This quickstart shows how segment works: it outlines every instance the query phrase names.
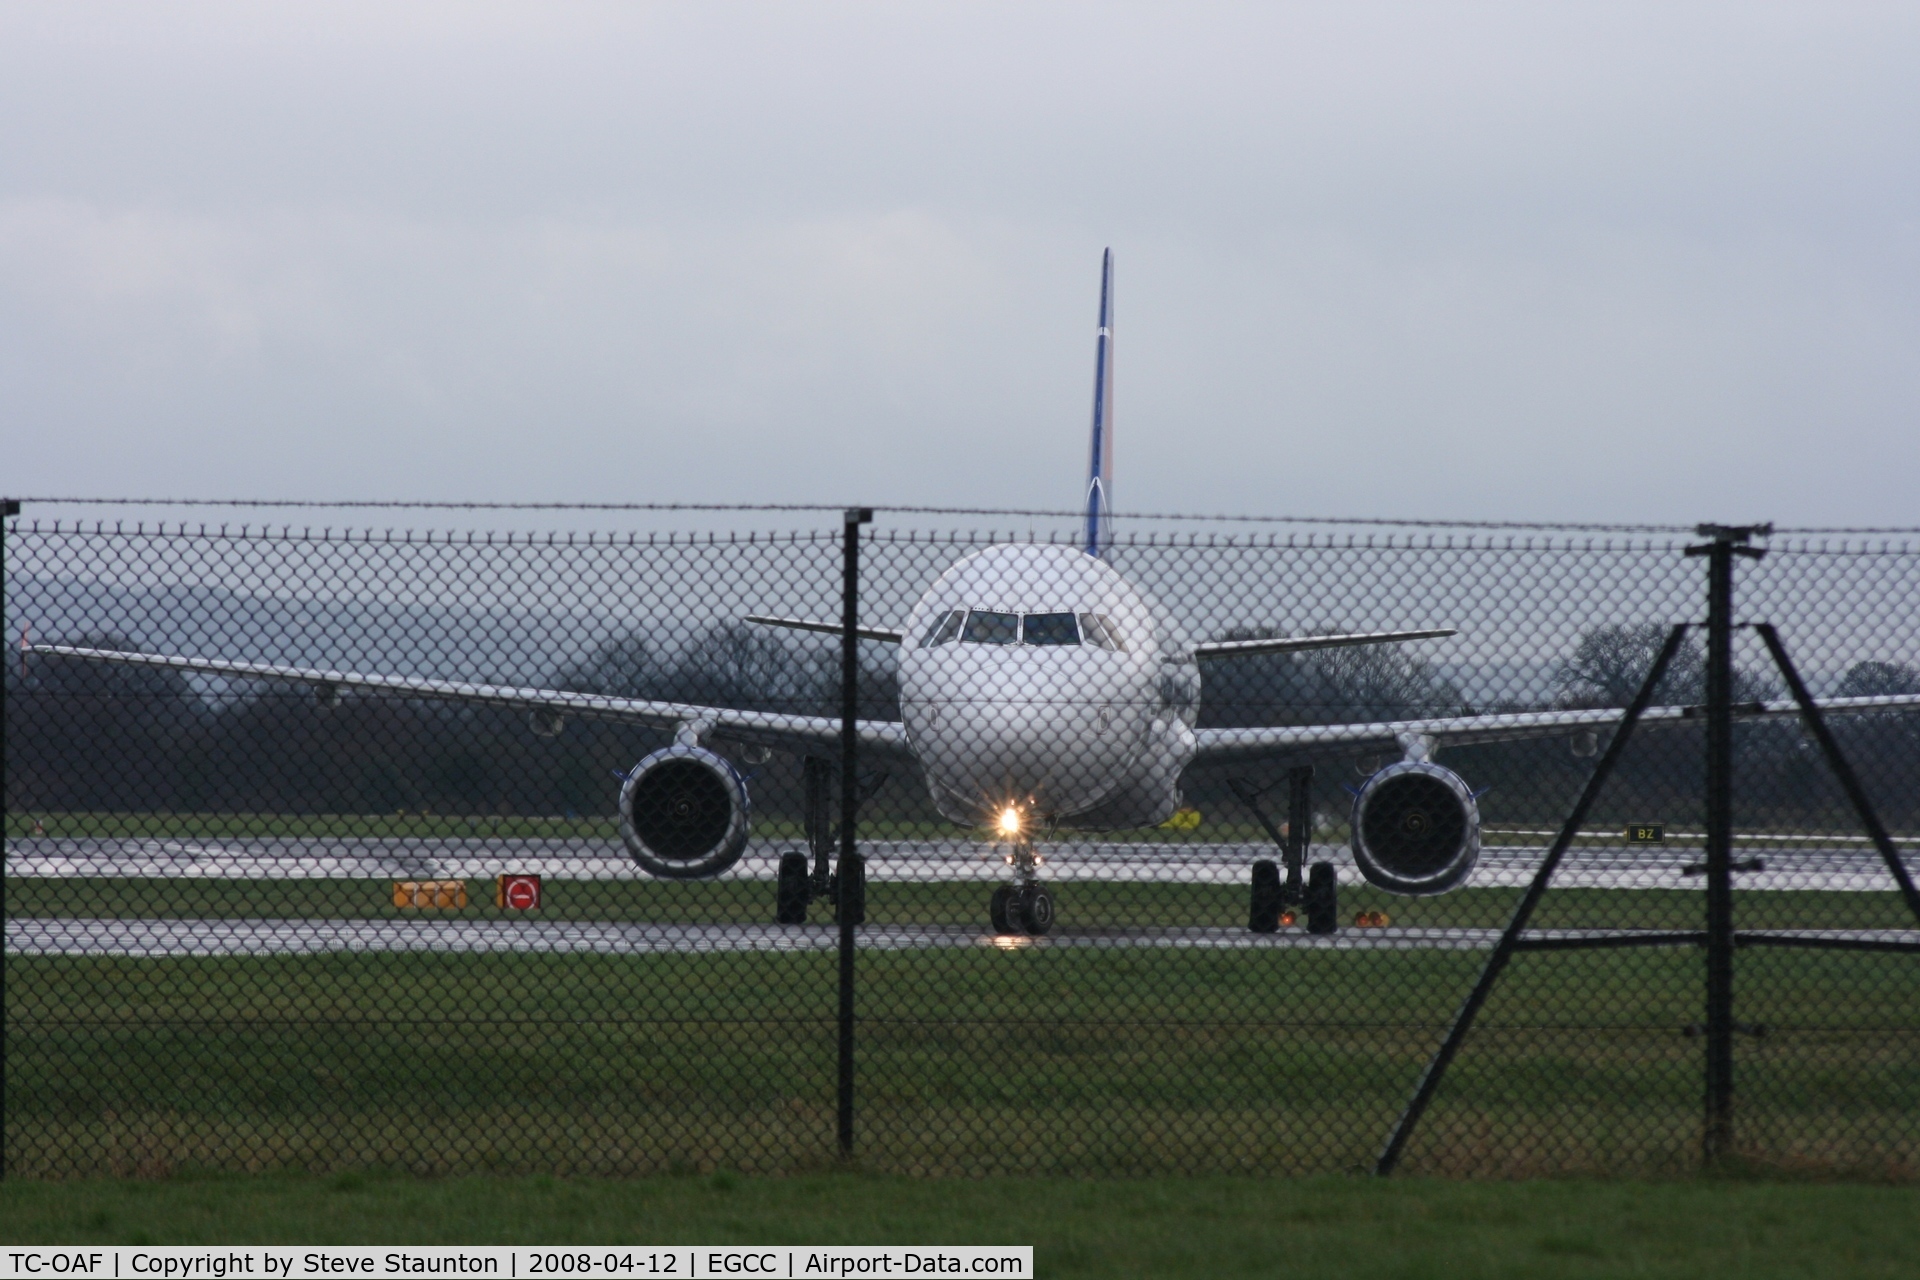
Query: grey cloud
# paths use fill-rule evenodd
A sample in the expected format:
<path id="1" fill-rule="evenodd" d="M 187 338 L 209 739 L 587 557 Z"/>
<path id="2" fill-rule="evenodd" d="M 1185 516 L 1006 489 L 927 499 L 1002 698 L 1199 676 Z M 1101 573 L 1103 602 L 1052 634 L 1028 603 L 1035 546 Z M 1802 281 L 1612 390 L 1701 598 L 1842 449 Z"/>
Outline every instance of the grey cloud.
<path id="1" fill-rule="evenodd" d="M 0 6 L 0 365 L 10 489 L 291 496 L 884 501 L 1064 506 L 1080 484 L 1098 250 L 1120 252 L 1119 493 L 1123 508 L 1289 513 L 1910 523 L 1920 456 L 1920 218 L 1915 218 L 1916 18 L 1902 7 L 1681 5 L 1532 7 L 658 6 Z"/>

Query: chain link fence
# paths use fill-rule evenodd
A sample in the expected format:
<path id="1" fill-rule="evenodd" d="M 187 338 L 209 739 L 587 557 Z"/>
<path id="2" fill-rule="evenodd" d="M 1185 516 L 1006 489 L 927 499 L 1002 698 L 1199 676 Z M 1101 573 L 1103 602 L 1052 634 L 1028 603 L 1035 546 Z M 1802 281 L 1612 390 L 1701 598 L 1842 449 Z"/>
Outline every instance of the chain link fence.
<path id="1" fill-rule="evenodd" d="M 1290 529 L 1118 539 L 1099 560 L 1067 541 L 854 525 L 798 533 L 394 535 L 21 520 L 6 530 L 5 800 L 5 1165 L 12 1176 L 151 1175 L 193 1169 L 349 1168 L 626 1174 L 679 1170 L 794 1171 L 839 1163 L 920 1175 L 1336 1172 L 1395 1167 L 1445 1175 L 1677 1171 L 1714 1157 L 1908 1178 L 1920 1167 L 1920 922 L 1897 854 L 1920 832 L 1920 548 L 1899 542 L 1783 537 L 1733 569 L 1731 629 L 1672 631 L 1708 619 L 1708 573 L 1684 537 Z M 1864 819 L 1760 632 L 1771 623 L 1871 811 Z M 1725 704 L 1726 821 L 1713 818 L 1707 699 Z M 1622 712 L 1644 689 L 1646 710 L 1626 736 Z M 1731 999 L 1708 999 L 1715 956 Z"/>

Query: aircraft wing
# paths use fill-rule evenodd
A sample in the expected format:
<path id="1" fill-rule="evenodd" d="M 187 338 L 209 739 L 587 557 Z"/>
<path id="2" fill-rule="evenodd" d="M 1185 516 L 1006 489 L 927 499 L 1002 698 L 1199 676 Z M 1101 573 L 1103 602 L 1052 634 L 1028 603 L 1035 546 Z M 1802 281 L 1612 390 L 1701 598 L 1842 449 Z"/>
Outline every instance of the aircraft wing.
<path id="1" fill-rule="evenodd" d="M 749 623 L 831 635 L 844 635 L 844 627 L 839 623 L 761 615 L 747 615 L 744 620 Z M 883 628 L 856 626 L 853 630 L 858 637 L 882 642 L 901 643 L 904 635 L 899 630 Z"/>
<path id="2" fill-rule="evenodd" d="M 687 726 L 701 736 L 790 750 L 839 751 L 841 726 L 839 718 L 723 708 L 577 692 L 408 677 L 371 675 L 322 669 L 40 644 L 22 646 L 23 655 L 49 655 L 161 669 L 309 685 L 326 701 L 345 689 L 515 709 L 556 717 L 575 716 L 677 730 Z M 888 721 L 857 721 L 860 751 L 900 758 L 912 757 L 902 724 Z"/>
<path id="3" fill-rule="evenodd" d="M 1243 761 L 1273 756 L 1308 754 L 1333 748 L 1400 750 L 1424 738 L 1432 747 L 1549 737 L 1612 729 L 1625 715 L 1623 708 L 1556 710 L 1340 724 L 1198 729 L 1195 764 Z M 1920 695 L 1909 695 L 1816 699 L 1816 704 L 1825 715 L 1920 709 Z M 1790 700 L 1735 703 L 1735 719 L 1792 717 L 1799 714 L 1798 704 Z M 1705 706 L 1650 706 L 1641 716 L 1643 726 L 1705 719 Z"/>
<path id="4" fill-rule="evenodd" d="M 1206 642 L 1193 645 L 1195 658 L 1245 656 L 1303 651 L 1327 648 L 1404 642 L 1413 640 L 1448 637 L 1457 634 L 1456 628 L 1317 635 Z"/>

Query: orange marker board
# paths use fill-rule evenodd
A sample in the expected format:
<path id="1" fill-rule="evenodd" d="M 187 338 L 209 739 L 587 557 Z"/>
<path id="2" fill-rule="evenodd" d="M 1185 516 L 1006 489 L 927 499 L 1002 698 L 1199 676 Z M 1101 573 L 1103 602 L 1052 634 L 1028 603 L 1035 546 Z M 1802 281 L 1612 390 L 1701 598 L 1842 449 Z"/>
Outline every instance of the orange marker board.
<path id="1" fill-rule="evenodd" d="M 428 880 L 424 881 L 397 881 L 393 883 L 392 901 L 394 906 L 402 908 L 431 909 L 464 909 L 468 904 L 467 886 L 464 880 Z"/>

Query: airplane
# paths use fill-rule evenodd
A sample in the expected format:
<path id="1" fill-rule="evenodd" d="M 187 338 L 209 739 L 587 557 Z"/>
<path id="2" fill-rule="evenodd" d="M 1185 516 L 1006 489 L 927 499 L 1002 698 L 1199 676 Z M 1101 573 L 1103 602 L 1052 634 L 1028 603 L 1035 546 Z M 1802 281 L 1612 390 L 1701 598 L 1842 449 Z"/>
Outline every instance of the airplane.
<path id="1" fill-rule="evenodd" d="M 858 637 L 899 645 L 900 721 L 859 719 L 855 730 L 861 759 L 918 764 L 937 812 L 1008 847 L 1009 880 L 991 891 L 987 915 L 1000 933 L 1042 935 L 1056 922 L 1056 904 L 1041 876 L 1041 841 L 1065 830 L 1112 831 L 1164 824 L 1181 805 L 1180 779 L 1190 767 L 1346 752 L 1398 753 L 1353 790 L 1350 849 L 1364 879 L 1397 895 L 1443 894 L 1468 882 L 1481 849 L 1478 793 L 1435 758 L 1440 746 L 1530 738 L 1591 736 L 1619 722 L 1621 709 L 1552 710 L 1336 724 L 1201 729 L 1202 662 L 1343 646 L 1414 642 L 1456 635 L 1451 627 L 1191 642 L 1158 605 L 1110 564 L 1114 346 L 1113 254 L 1103 254 L 1084 535 L 1080 544 L 995 544 L 962 557 L 930 584 L 898 628 L 858 626 Z M 656 878 L 701 880 L 725 873 L 747 848 L 751 809 L 747 781 L 716 745 L 795 752 L 806 760 L 805 830 L 813 856 L 791 851 L 780 858 L 775 912 L 778 923 L 804 923 L 809 901 L 824 897 L 859 920 L 864 916 L 864 862 L 859 857 L 830 875 L 829 793 L 843 728 L 840 719 L 523 687 L 30 643 L 22 636 L 22 652 L 311 686 L 324 704 L 348 690 L 525 710 L 534 731 L 550 737 L 570 715 L 671 730 L 675 739 L 622 774 L 617 803 L 622 840 L 633 861 Z M 1272 931 L 1282 900 L 1271 861 L 1253 865 L 1251 929 Z M 1332 865 L 1319 864 L 1304 899 L 1318 932 L 1332 929 Z M 1821 699 L 1822 711 L 1858 712 L 1915 707 L 1920 695 Z M 745 622 L 841 636 L 837 622 L 755 614 Z M 1744 705 L 1742 716 L 1797 716 L 1797 704 L 1786 700 Z M 1698 714 L 1698 707 L 1648 707 L 1642 723 L 1676 722 Z M 1299 895 L 1292 863 L 1286 894 Z"/>

